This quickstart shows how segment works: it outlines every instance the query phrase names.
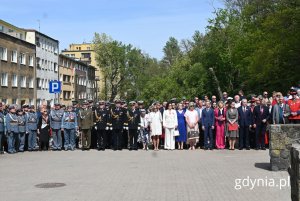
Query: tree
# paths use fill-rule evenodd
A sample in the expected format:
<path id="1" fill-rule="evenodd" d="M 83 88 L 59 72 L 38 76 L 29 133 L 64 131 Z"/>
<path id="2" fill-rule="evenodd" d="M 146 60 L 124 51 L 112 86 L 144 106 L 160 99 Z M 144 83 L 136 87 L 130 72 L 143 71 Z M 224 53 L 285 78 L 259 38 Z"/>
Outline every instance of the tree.
<path id="1" fill-rule="evenodd" d="M 180 47 L 178 41 L 174 37 L 170 37 L 168 41 L 166 43 L 165 47 L 163 49 L 164 55 L 163 60 L 162 60 L 164 64 L 168 67 L 172 66 L 180 57 L 182 53 L 180 49 Z"/>

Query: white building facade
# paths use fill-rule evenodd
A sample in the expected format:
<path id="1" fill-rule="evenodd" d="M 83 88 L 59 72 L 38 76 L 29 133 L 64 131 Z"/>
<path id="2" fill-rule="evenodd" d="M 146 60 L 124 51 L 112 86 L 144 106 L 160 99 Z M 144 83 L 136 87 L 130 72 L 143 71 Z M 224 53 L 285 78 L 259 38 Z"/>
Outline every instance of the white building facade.
<path id="1" fill-rule="evenodd" d="M 36 71 L 37 105 L 40 105 L 46 102 L 52 106 L 57 102 L 59 102 L 59 94 L 49 94 L 49 82 L 55 80 L 59 80 L 59 76 L 58 72 L 59 68 L 58 66 L 59 56 L 59 41 L 52 38 L 35 30 L 26 30 L 26 41 L 36 45 Z"/>

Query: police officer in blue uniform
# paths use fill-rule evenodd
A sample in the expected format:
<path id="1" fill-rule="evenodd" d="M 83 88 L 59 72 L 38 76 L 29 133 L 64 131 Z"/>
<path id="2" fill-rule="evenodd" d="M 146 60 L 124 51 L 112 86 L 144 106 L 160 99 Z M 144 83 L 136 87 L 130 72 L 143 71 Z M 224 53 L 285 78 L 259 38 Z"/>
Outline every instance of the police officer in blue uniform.
<path id="1" fill-rule="evenodd" d="M 8 152 L 9 154 L 13 154 L 16 153 L 15 145 L 16 141 L 16 139 L 18 136 L 18 120 L 17 118 L 15 106 L 11 105 L 10 107 L 9 105 L 9 112 L 6 116 L 6 123 L 8 139 Z"/>
<path id="2" fill-rule="evenodd" d="M 62 146 L 61 125 L 63 115 L 64 111 L 62 109 L 61 111 L 60 105 L 59 103 L 55 103 L 55 109 L 50 111 L 50 125 L 52 129 L 53 145 L 53 151 L 61 151 Z"/>
<path id="3" fill-rule="evenodd" d="M 6 121 L 5 116 L 3 109 L 3 106 L 1 102 L 0 103 L 0 154 L 4 154 L 3 148 L 3 144 L 2 139 L 3 139 L 6 132 L 5 119 Z"/>
<path id="4" fill-rule="evenodd" d="M 17 111 L 18 125 L 18 129 L 19 131 L 17 141 L 18 141 L 17 146 L 18 151 L 20 152 L 24 152 L 25 139 L 26 133 L 26 117 L 24 112 L 21 109 Z"/>
<path id="5" fill-rule="evenodd" d="M 129 150 L 138 150 L 137 142 L 139 125 L 140 125 L 140 112 L 136 105 L 137 104 L 135 101 L 131 101 L 130 103 L 131 109 L 130 108 L 127 112 L 127 118 L 129 131 L 130 141 L 130 146 Z"/>
<path id="6" fill-rule="evenodd" d="M 95 128 L 97 132 L 98 151 L 102 150 L 103 151 L 105 150 L 107 143 L 107 124 L 109 119 L 109 115 L 108 111 L 105 107 L 105 103 L 102 99 L 100 102 L 99 100 L 99 105 L 94 112 L 95 120 L 96 124 Z"/>
<path id="7" fill-rule="evenodd" d="M 32 104 L 30 107 L 29 105 L 29 110 L 26 116 L 26 131 L 28 134 L 28 151 L 34 151 L 36 150 L 37 136 L 38 117 L 37 113 L 35 112 L 35 108 Z"/>
<path id="8" fill-rule="evenodd" d="M 64 146 L 65 151 L 71 150 L 74 151 L 76 146 L 75 141 L 75 133 L 78 128 L 77 119 L 77 114 L 73 111 L 73 107 L 71 106 L 67 106 L 67 112 L 66 110 L 63 114 L 62 120 L 61 127 L 64 131 L 64 137 L 65 141 Z"/>

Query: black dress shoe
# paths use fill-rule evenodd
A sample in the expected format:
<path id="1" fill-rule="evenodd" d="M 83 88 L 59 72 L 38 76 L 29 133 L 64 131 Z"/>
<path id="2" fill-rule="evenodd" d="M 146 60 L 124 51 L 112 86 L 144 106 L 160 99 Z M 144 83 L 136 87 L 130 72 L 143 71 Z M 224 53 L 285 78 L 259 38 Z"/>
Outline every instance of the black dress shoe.
<path id="1" fill-rule="evenodd" d="M 213 148 L 209 148 L 209 150 L 213 150 Z"/>
<path id="2" fill-rule="evenodd" d="M 255 147 L 255 150 L 259 150 L 258 146 L 256 149 Z"/>
<path id="3" fill-rule="evenodd" d="M 239 150 L 243 150 L 242 146 L 241 148 L 240 146 Z"/>
<path id="4" fill-rule="evenodd" d="M 261 150 L 266 150 L 266 148 L 264 147 L 262 147 Z"/>
<path id="5" fill-rule="evenodd" d="M 208 150 L 209 149 L 205 147 L 204 150 Z"/>
<path id="6" fill-rule="evenodd" d="M 247 146 L 246 150 L 250 150 L 249 146 L 248 148 Z"/>

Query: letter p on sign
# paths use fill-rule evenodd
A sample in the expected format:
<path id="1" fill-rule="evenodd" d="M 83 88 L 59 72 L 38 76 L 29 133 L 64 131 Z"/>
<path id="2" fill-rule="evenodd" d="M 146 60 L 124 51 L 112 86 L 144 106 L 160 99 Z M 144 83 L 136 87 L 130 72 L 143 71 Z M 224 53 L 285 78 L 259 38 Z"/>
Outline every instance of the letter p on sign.
<path id="1" fill-rule="evenodd" d="M 50 81 L 49 84 L 49 93 L 60 93 L 61 91 L 61 82 L 59 81 Z"/>

